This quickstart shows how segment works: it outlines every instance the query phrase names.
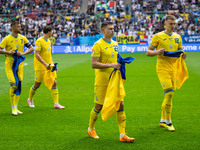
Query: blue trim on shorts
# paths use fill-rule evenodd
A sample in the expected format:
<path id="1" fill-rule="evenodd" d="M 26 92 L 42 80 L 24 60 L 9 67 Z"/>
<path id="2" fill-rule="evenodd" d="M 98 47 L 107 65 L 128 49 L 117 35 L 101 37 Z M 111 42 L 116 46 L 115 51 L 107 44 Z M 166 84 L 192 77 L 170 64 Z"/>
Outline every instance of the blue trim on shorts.
<path id="1" fill-rule="evenodd" d="M 165 91 L 164 95 L 165 94 L 172 91 L 174 92 L 174 90 L 172 89 L 170 89 L 166 91 Z"/>
<path id="2" fill-rule="evenodd" d="M 17 84 L 15 83 L 13 83 L 9 86 L 17 86 Z"/>

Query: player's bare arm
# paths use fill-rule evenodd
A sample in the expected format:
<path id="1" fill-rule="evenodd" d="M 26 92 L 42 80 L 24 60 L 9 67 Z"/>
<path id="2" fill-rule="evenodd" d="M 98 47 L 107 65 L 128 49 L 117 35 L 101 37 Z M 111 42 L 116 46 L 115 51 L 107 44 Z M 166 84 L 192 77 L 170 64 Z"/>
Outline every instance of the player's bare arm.
<path id="1" fill-rule="evenodd" d="M 92 58 L 91 62 L 92 68 L 97 69 L 106 68 L 110 68 L 111 67 L 116 69 L 120 69 L 121 68 L 121 64 L 119 63 L 113 63 L 107 64 L 99 62 L 99 58 Z"/>
<path id="2" fill-rule="evenodd" d="M 156 48 L 151 45 L 149 45 L 146 55 L 147 53 L 147 56 L 151 56 L 160 55 L 164 55 L 164 53 L 165 49 L 163 48 L 160 49 L 156 51 L 153 50 Z"/>
<path id="3" fill-rule="evenodd" d="M 4 50 L 0 48 L 0 54 L 10 54 L 11 55 L 15 54 L 15 51 L 11 50 L 12 51 L 4 51 Z"/>
<path id="4" fill-rule="evenodd" d="M 49 64 L 48 64 L 41 58 L 40 53 L 39 51 L 35 51 L 35 56 L 38 60 L 40 62 L 44 65 L 47 70 L 51 69 L 50 68 Z"/>
<path id="5" fill-rule="evenodd" d="M 17 52 L 18 57 L 19 56 L 22 56 L 30 53 L 34 51 L 34 49 L 32 45 L 27 48 L 29 49 L 24 52 Z"/>

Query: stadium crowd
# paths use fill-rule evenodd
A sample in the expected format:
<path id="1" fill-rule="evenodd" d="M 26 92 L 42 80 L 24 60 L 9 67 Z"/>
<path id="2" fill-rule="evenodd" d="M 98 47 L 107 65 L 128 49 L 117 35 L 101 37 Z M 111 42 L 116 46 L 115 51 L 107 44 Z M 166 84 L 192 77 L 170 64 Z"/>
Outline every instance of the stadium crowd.
<path id="1" fill-rule="evenodd" d="M 151 35 L 163 30 L 164 20 L 164 16 L 167 14 L 173 14 L 177 17 L 178 23 L 176 30 L 180 35 L 188 34 L 189 35 L 200 34 L 200 21 L 199 16 L 194 14 L 195 11 L 200 12 L 200 6 L 198 0 L 167 0 L 169 1 L 149 0 L 144 1 L 136 0 L 132 0 L 132 6 L 125 5 L 123 0 L 114 0 L 116 3 L 116 9 L 114 10 L 99 9 L 94 5 L 99 1 L 95 0 L 89 0 L 88 9 L 84 12 L 80 12 L 82 0 L 37 0 L 33 1 L 17 0 L 13 0 L 9 1 L 5 0 L 0 1 L 0 38 L 5 36 L 10 33 L 10 20 L 14 18 L 15 19 L 19 19 L 22 25 L 22 34 L 29 38 L 33 37 L 38 38 L 41 34 L 42 29 L 46 24 L 50 24 L 54 28 L 53 36 L 57 39 L 60 37 L 70 36 L 71 37 L 88 36 L 92 36 L 100 33 L 99 27 L 100 23 L 106 20 L 112 20 L 115 24 L 115 35 L 119 35 L 123 34 L 128 35 L 136 35 L 140 34 Z M 105 0 L 100 2 L 102 4 L 108 2 L 108 0 Z"/>

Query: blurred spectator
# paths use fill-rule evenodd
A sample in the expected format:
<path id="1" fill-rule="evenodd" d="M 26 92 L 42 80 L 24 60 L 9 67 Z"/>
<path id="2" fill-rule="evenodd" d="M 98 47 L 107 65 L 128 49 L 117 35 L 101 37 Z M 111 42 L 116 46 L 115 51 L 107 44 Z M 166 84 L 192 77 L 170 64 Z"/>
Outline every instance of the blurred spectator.
<path id="1" fill-rule="evenodd" d="M 164 17 L 168 14 L 174 14 L 177 18 L 177 25 L 175 31 L 182 35 L 187 34 L 192 35 L 200 33 L 200 24 L 199 13 L 200 7 L 197 0 L 170 0 L 166 1 L 154 0 L 148 0 L 144 1 L 136 0 L 132 0 L 132 6 L 125 5 L 123 0 L 115 0 L 115 9 L 108 6 L 110 4 L 109 0 L 100 1 L 98 0 L 89 0 L 88 5 L 88 9 L 84 12 L 79 13 L 82 0 L 36 0 L 32 1 L 18 0 L 10 0 L 12 1 L 0 0 L 0 37 L 4 37 L 10 33 L 10 19 L 17 19 L 21 22 L 22 28 L 22 34 L 31 38 L 37 38 L 42 35 L 42 28 L 49 23 L 53 28 L 53 35 L 57 41 L 60 36 L 66 37 L 93 36 L 100 33 L 100 23 L 106 20 L 110 20 L 114 22 L 114 29 L 115 35 L 132 35 L 141 34 L 152 35 L 160 31 L 164 30 Z M 99 3 L 99 9 L 95 7 Z M 132 13 L 129 15 L 129 11 Z"/>

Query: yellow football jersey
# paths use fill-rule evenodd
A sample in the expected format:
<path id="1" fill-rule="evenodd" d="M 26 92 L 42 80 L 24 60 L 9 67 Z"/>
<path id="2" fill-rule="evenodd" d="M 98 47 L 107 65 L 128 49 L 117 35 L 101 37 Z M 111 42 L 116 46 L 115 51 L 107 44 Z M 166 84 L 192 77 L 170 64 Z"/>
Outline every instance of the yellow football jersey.
<path id="1" fill-rule="evenodd" d="M 51 64 L 52 63 L 51 50 L 51 44 L 49 39 L 47 40 L 46 40 L 42 37 L 41 37 L 37 39 L 35 45 L 35 51 L 39 51 L 41 53 L 39 53 L 41 57 L 47 64 Z M 38 60 L 34 55 L 34 69 L 37 70 L 46 70 L 45 66 L 40 62 Z"/>
<path id="2" fill-rule="evenodd" d="M 31 44 L 26 37 L 20 34 L 17 35 L 19 36 L 15 37 L 10 34 L 3 39 L 1 44 L 0 45 L 0 46 L 3 50 L 5 47 L 6 51 L 17 50 L 19 52 L 23 52 L 24 48 L 24 46 L 28 47 L 32 45 Z M 9 63 L 13 63 L 14 59 L 13 59 L 12 55 L 10 55 L 6 54 L 6 62 Z"/>
<path id="3" fill-rule="evenodd" d="M 94 58 L 98 58 L 100 59 L 99 62 L 104 63 L 117 63 L 118 45 L 118 43 L 112 40 L 111 42 L 107 42 L 102 38 L 95 43 L 94 44 L 92 48 L 92 52 L 91 57 Z M 104 68 L 100 69 L 95 69 L 95 85 L 99 85 L 106 86 L 108 85 L 110 75 L 114 68 Z"/>
<path id="4" fill-rule="evenodd" d="M 166 51 L 172 51 L 183 50 L 182 47 L 182 40 L 181 36 L 175 33 L 172 33 L 172 35 L 169 35 L 163 31 L 154 35 L 152 39 L 151 45 L 157 49 L 155 50 L 158 50 L 162 48 L 165 48 Z M 170 57 L 161 55 L 157 55 L 157 67 L 156 65 L 157 71 L 162 70 L 171 71 L 175 71 L 176 67 L 176 65 L 175 65 L 178 58 L 174 57 Z"/>

